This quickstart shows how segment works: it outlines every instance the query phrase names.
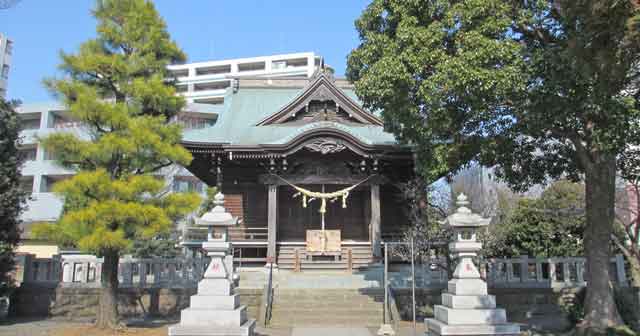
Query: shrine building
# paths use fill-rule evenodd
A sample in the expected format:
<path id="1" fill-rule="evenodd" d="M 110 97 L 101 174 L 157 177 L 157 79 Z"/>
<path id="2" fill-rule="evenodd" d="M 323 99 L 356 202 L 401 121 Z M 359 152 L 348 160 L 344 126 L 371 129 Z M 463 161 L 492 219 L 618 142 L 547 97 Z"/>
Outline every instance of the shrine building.
<path id="1" fill-rule="evenodd" d="M 246 265 L 264 265 L 273 262 L 280 268 L 301 269 L 334 269 L 361 268 L 380 262 L 381 242 L 399 234 L 408 223 L 398 183 L 405 182 L 413 177 L 413 156 L 410 148 L 399 144 L 391 133 L 385 132 L 378 114 L 364 109 L 355 94 L 353 85 L 344 79 L 336 79 L 330 70 L 321 67 L 313 76 L 297 78 L 234 78 L 215 125 L 199 129 L 185 130 L 182 143 L 193 155 L 193 161 L 186 169 L 210 186 L 217 186 L 225 195 L 227 209 L 240 219 L 240 224 L 229 232 L 237 262 Z M 185 246 L 197 247 L 202 238 L 194 227 L 185 232 L 183 242 Z"/>

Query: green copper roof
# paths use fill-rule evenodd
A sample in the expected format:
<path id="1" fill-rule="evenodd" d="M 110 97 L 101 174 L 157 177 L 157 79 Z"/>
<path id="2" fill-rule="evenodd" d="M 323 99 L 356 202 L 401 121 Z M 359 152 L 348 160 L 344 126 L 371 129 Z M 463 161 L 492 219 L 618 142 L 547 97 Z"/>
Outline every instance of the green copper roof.
<path id="1" fill-rule="evenodd" d="M 183 137 L 183 141 L 188 142 L 226 144 L 248 146 L 267 144 L 281 144 L 286 143 L 302 133 L 317 128 L 333 128 L 350 134 L 366 144 L 371 145 L 391 145 L 396 144 L 394 136 L 383 131 L 382 127 L 372 125 L 358 126 L 326 121 L 307 124 L 302 126 L 298 125 L 289 126 L 285 124 L 256 126 L 259 122 L 277 112 L 284 106 L 293 100 L 302 92 L 303 88 L 241 88 L 236 94 L 231 93 L 225 97 L 224 110 L 220 113 L 217 123 L 213 126 L 205 128 L 185 131 Z M 358 102 L 353 90 L 342 90 L 346 95 Z"/>

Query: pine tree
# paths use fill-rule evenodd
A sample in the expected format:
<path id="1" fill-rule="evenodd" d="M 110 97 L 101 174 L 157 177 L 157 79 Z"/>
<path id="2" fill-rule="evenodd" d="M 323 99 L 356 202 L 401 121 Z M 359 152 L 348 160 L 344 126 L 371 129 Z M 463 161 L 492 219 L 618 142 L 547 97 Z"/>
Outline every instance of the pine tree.
<path id="1" fill-rule="evenodd" d="M 14 109 L 16 104 L 5 101 L 0 96 L 0 297 L 7 294 L 13 285 L 10 274 L 14 267 L 14 250 L 19 240 L 19 216 L 23 208 L 26 194 L 20 187 L 20 159 L 18 150 L 19 122 L 17 114 Z"/>
<path id="2" fill-rule="evenodd" d="M 117 298 L 119 257 L 123 252 L 131 248 L 135 240 L 151 239 L 170 230 L 175 221 L 197 208 L 200 201 L 195 193 L 161 196 L 166 182 L 153 174 L 165 167 L 175 164 L 187 165 L 191 160 L 191 154 L 180 145 L 181 129 L 177 124 L 168 122 L 184 107 L 184 100 L 177 95 L 166 67 L 170 64 L 184 61 L 185 55 L 170 38 L 165 25 L 151 2 L 143 0 L 99 0 L 93 13 L 97 21 L 97 37 L 83 43 L 75 54 L 62 53 L 61 69 L 67 76 L 63 79 L 47 79 L 44 83 L 62 99 L 72 117 L 84 125 L 84 131 L 79 135 L 68 132 L 54 134 L 40 140 L 45 149 L 55 153 L 59 162 L 78 171 L 76 175 L 55 185 L 54 190 L 65 199 L 64 213 L 57 223 L 39 226 L 33 230 L 36 235 L 52 239 L 63 245 L 71 245 L 104 258 L 101 274 L 101 293 L 96 325 L 101 328 L 113 328 L 118 326 Z"/>

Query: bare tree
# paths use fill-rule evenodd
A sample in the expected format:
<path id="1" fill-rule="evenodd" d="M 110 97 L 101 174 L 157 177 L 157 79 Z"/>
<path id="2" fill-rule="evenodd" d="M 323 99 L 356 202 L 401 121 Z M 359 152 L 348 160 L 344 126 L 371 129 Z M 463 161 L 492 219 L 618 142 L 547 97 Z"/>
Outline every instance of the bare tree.
<path id="1" fill-rule="evenodd" d="M 634 287 L 640 287 L 640 190 L 640 178 L 635 178 L 630 180 L 626 180 L 620 183 L 616 195 L 616 214 L 617 230 L 612 236 L 612 240 L 620 250 L 630 264 Z"/>
<path id="2" fill-rule="evenodd" d="M 428 263 L 446 269 L 450 263 L 447 248 L 447 243 L 449 239 L 449 231 L 440 224 L 449 213 L 450 197 L 448 190 L 426 185 L 424 180 L 418 178 L 398 186 L 402 193 L 402 197 L 409 222 L 409 226 L 402 232 L 401 241 L 407 243 L 413 240 L 415 257 L 419 262 Z M 408 244 L 399 246 L 393 250 L 394 254 L 405 260 L 410 260 L 411 254 Z M 442 263 L 442 258 L 437 258 L 444 256 L 446 261 Z"/>

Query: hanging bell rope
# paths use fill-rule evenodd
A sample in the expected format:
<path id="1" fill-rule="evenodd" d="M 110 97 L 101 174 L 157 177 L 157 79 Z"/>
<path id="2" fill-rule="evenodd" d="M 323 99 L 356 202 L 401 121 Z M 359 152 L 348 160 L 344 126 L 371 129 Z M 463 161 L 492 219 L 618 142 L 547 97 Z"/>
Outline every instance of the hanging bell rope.
<path id="1" fill-rule="evenodd" d="M 336 200 L 340 198 L 342 199 L 342 207 L 344 208 L 348 207 L 346 202 L 349 195 L 350 191 L 354 189 L 358 186 L 367 181 L 375 175 L 372 175 L 353 185 L 349 187 L 336 191 L 327 193 L 321 192 L 314 192 L 301 187 L 297 186 L 278 175 L 272 174 L 287 184 L 294 188 L 298 193 L 302 194 L 302 206 L 306 208 L 310 198 L 321 199 L 321 204 L 319 212 L 323 214 L 326 213 L 326 204 L 327 200 Z M 297 198 L 297 194 L 293 196 Z"/>

